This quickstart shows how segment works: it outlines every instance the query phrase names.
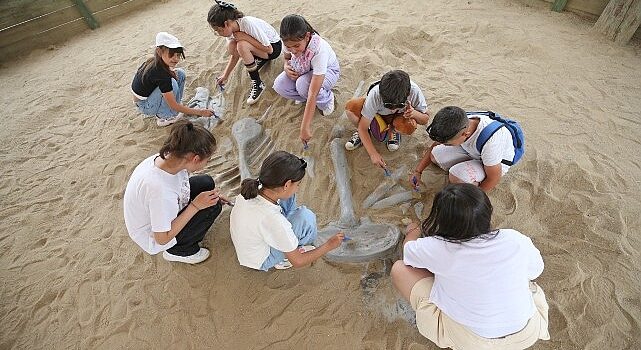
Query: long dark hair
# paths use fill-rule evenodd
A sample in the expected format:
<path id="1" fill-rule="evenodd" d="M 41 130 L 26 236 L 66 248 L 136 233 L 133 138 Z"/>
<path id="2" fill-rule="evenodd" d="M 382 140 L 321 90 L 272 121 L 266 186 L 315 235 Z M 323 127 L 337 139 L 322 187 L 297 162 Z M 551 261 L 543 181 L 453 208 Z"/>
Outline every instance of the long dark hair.
<path id="1" fill-rule="evenodd" d="M 181 158 L 191 153 L 198 155 L 201 159 L 210 157 L 214 152 L 217 144 L 216 140 L 209 130 L 198 124 L 194 124 L 187 120 L 180 120 L 172 126 L 168 137 L 163 144 L 159 152 L 160 157 L 164 159 L 170 154 L 174 157 Z"/>
<path id="2" fill-rule="evenodd" d="M 281 22 L 280 27 L 280 36 L 283 41 L 295 41 L 304 40 L 306 33 L 319 34 L 307 21 L 304 17 L 295 14 L 291 14 L 284 17 Z"/>
<path id="3" fill-rule="evenodd" d="M 450 184 L 436 194 L 430 213 L 427 219 L 423 221 L 421 229 L 423 237 L 434 236 L 449 242 L 462 243 L 478 237 L 491 238 L 495 236 L 497 231 L 491 231 L 491 217 L 493 208 L 486 193 L 476 186 L 471 184 Z"/>
<path id="4" fill-rule="evenodd" d="M 212 28 L 219 27 L 224 27 L 226 20 L 236 20 L 245 16 L 243 13 L 237 9 L 235 5 L 231 3 L 217 0 L 215 4 L 211 7 L 208 13 L 207 20 Z"/>
<path id="5" fill-rule="evenodd" d="M 169 56 L 172 57 L 175 53 L 179 53 L 185 60 L 184 50 L 182 47 L 174 48 L 168 48 L 164 46 L 158 46 L 154 53 L 154 57 L 150 58 L 141 66 L 142 72 L 142 78 L 144 78 L 152 68 L 158 67 L 162 69 L 168 73 L 172 77 L 177 80 L 178 79 L 176 73 L 170 69 L 168 65 L 164 62 L 162 58 L 162 54 L 165 50 L 169 50 Z"/>
<path id="6" fill-rule="evenodd" d="M 241 195 L 246 199 L 251 199 L 257 197 L 259 190 L 259 184 L 264 188 L 271 189 L 283 186 L 287 181 L 298 182 L 305 176 L 306 163 L 303 159 L 284 151 L 276 151 L 268 156 L 262 163 L 258 179 L 244 179 L 241 184 Z"/>

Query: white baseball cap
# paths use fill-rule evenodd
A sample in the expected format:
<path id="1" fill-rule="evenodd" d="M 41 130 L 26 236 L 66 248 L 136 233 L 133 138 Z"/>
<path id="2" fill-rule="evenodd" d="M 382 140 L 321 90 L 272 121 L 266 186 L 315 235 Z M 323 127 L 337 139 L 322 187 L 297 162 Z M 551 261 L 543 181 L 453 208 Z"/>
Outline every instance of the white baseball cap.
<path id="1" fill-rule="evenodd" d="M 166 32 L 159 32 L 156 36 L 156 47 L 163 46 L 164 46 L 168 48 L 180 48 L 184 47 L 182 45 L 176 37 Z"/>

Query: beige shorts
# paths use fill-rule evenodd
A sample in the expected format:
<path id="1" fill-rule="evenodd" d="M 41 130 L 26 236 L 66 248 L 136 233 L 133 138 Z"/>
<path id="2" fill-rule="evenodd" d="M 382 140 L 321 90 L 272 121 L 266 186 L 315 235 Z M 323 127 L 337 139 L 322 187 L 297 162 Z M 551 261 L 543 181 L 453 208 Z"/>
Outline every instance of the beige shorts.
<path id="1" fill-rule="evenodd" d="M 516 333 L 500 338 L 490 339 L 481 337 L 441 312 L 439 308 L 430 301 L 429 297 L 434 281 L 434 277 L 428 277 L 419 281 L 413 286 L 410 296 L 411 307 L 416 311 L 416 321 L 419 332 L 438 346 L 444 348 L 480 350 L 485 349 L 503 349 L 508 350 L 525 349 L 531 346 L 539 339 L 546 340 L 550 339 L 548 331 L 548 307 L 543 290 L 533 281 L 530 285 L 535 305 L 537 310 L 532 318 L 528 322 L 524 329 Z"/>
<path id="2" fill-rule="evenodd" d="M 432 149 L 432 154 L 437 163 L 437 165 L 459 179 L 467 183 L 479 183 L 483 181 L 486 176 L 483 164 L 480 160 L 473 159 L 461 146 L 452 146 L 438 145 Z M 506 174 L 511 167 L 501 163 L 502 167 L 502 175 Z"/>

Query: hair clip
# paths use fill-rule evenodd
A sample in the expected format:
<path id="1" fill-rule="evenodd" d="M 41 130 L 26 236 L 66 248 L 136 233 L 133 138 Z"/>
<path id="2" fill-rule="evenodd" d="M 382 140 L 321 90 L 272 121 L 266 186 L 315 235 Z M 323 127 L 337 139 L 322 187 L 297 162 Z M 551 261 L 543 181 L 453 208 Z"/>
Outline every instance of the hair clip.
<path id="1" fill-rule="evenodd" d="M 227 8 L 236 9 L 236 6 L 234 4 L 224 1 L 219 0 L 215 0 L 215 1 L 220 7 Z"/>

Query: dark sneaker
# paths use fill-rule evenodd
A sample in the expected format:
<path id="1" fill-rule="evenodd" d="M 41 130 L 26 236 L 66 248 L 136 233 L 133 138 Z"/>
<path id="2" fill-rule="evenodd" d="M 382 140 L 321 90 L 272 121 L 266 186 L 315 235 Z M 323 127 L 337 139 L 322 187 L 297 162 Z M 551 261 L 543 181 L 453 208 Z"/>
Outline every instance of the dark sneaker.
<path id="1" fill-rule="evenodd" d="M 345 144 L 345 148 L 348 150 L 353 150 L 361 146 L 362 144 L 361 140 L 359 136 L 358 131 L 354 132 L 351 138 Z"/>
<path id="2" fill-rule="evenodd" d="M 387 145 L 388 150 L 393 152 L 394 151 L 398 150 L 401 138 L 400 134 L 397 132 L 393 132 L 395 133 L 392 133 L 388 136 Z"/>
<path id="3" fill-rule="evenodd" d="M 253 104 L 258 100 L 265 88 L 265 84 L 261 81 L 251 80 L 251 87 L 250 91 L 249 96 L 246 102 L 249 105 Z"/>

